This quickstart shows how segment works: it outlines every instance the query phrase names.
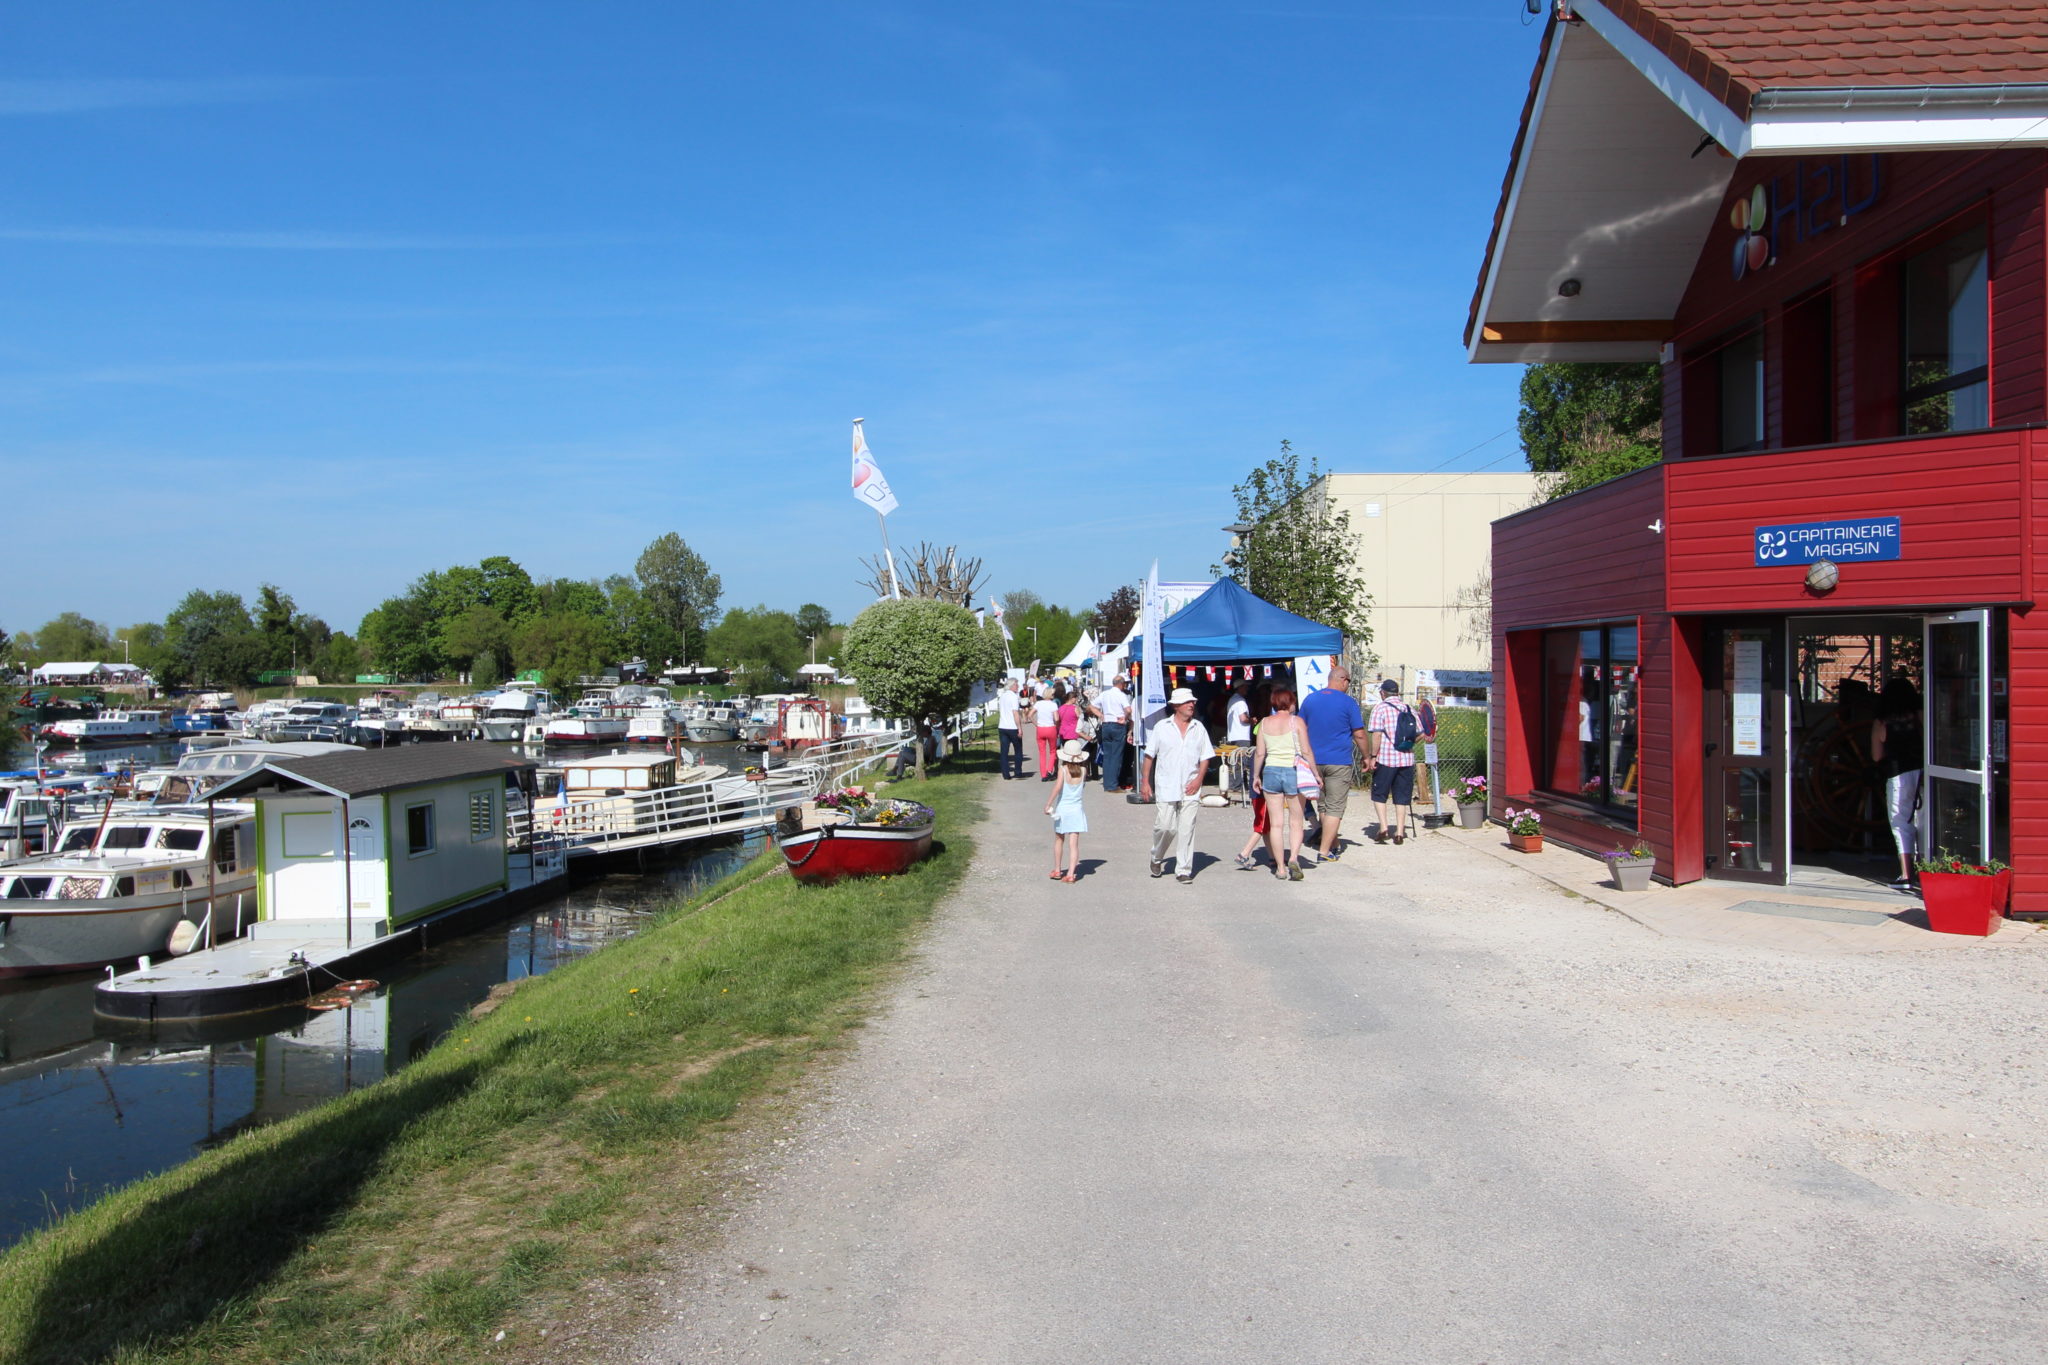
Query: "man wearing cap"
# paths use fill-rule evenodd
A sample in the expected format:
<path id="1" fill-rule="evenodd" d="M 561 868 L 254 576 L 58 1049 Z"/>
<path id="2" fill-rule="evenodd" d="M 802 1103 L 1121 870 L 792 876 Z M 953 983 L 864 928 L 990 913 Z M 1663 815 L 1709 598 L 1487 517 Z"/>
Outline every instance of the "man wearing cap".
<path id="1" fill-rule="evenodd" d="M 1386 844 L 1390 831 L 1394 844 L 1404 843 L 1406 821 L 1412 801 L 1416 759 L 1415 753 L 1394 747 L 1402 715 L 1413 715 L 1400 697 L 1400 684 L 1389 678 L 1380 684 L 1381 700 L 1374 706 L 1367 726 L 1372 772 L 1372 796 L 1378 821 L 1374 842 Z M 1390 803 L 1396 819 L 1389 820 Z"/>
<path id="2" fill-rule="evenodd" d="M 1143 802 L 1157 800 L 1149 871 L 1154 878 L 1164 875 L 1166 858 L 1173 857 L 1177 880 L 1184 885 L 1193 882 L 1193 835 L 1199 804 L 1198 796 L 1208 761 L 1216 752 L 1205 727 L 1194 718 L 1196 699 L 1192 689 L 1176 688 L 1168 699 L 1169 713 L 1148 730 L 1138 797 Z"/>

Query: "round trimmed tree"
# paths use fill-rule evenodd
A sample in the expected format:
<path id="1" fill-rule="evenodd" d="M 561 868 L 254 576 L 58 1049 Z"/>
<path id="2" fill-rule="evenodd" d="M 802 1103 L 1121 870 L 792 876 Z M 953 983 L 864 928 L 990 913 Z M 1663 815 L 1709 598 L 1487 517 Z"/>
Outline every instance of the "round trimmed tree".
<path id="1" fill-rule="evenodd" d="M 963 607 L 926 598 L 879 602 L 865 609 L 847 629 L 839 656 L 872 710 L 887 718 L 914 722 L 917 776 L 925 778 L 925 752 L 933 721 L 966 708 L 974 684 L 995 681 L 1003 672 L 1003 650 L 997 633 L 978 624 L 973 613 Z"/>

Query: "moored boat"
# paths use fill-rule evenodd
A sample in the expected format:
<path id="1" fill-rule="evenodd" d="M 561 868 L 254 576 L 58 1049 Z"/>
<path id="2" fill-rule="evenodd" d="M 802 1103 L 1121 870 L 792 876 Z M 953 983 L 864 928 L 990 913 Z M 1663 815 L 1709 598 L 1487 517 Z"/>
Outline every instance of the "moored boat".
<path id="1" fill-rule="evenodd" d="M 894 798 L 870 799 L 857 787 L 826 795 L 808 808 L 785 810 L 777 823 L 777 841 L 795 880 L 810 884 L 829 884 L 846 878 L 897 875 L 929 855 L 935 826 L 934 811 L 921 803 Z"/>
<path id="2" fill-rule="evenodd" d="M 625 709 L 617 706 L 608 690 L 590 693 L 566 710 L 550 718 L 543 729 L 547 743 L 609 743 L 625 740 L 630 719 Z"/>
<path id="3" fill-rule="evenodd" d="M 101 712 L 98 716 L 54 721 L 39 731 L 41 739 L 53 746 L 146 742 L 162 738 L 171 732 L 166 725 L 163 712 L 152 710 L 118 710 Z"/>

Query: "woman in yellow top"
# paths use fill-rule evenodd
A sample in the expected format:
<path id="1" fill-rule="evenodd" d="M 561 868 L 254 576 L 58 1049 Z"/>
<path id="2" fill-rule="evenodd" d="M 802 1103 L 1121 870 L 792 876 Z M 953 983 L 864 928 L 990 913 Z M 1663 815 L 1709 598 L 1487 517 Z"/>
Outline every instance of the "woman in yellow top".
<path id="1" fill-rule="evenodd" d="M 1297 756 L 1310 751 L 1306 726 L 1294 709 L 1295 695 L 1290 687 L 1278 686 L 1271 691 L 1271 713 L 1259 724 L 1252 766 L 1254 799 L 1267 802 L 1267 840 L 1276 875 L 1284 880 L 1305 880 L 1297 859 L 1304 837 L 1304 810 L 1296 765 Z"/>

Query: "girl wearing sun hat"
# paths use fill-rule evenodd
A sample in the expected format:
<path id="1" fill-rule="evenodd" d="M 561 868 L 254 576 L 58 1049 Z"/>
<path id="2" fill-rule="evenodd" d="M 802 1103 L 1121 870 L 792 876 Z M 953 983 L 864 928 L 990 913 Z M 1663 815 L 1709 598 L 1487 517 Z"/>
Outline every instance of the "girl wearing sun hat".
<path id="1" fill-rule="evenodd" d="M 1073 883 L 1078 879 L 1080 837 L 1088 828 L 1083 803 L 1087 777 L 1088 755 L 1086 742 L 1072 738 L 1063 744 L 1058 752 L 1059 772 L 1058 784 L 1046 805 L 1046 813 L 1053 818 L 1053 865 L 1050 879 Z"/>

